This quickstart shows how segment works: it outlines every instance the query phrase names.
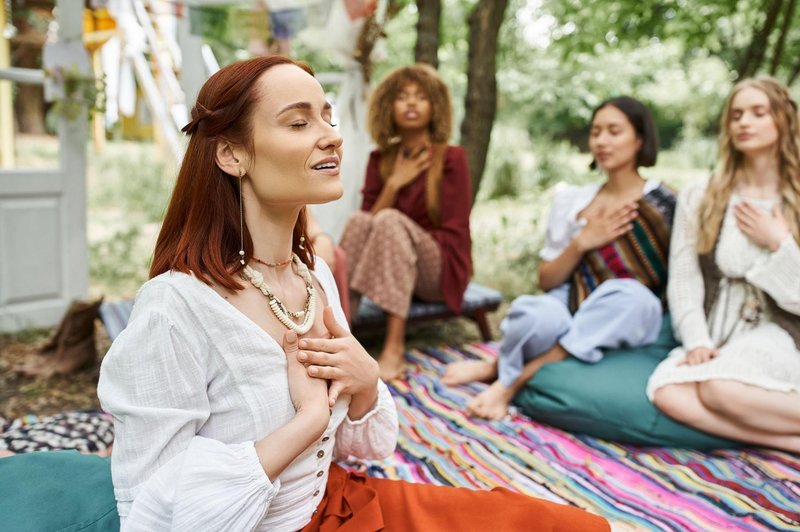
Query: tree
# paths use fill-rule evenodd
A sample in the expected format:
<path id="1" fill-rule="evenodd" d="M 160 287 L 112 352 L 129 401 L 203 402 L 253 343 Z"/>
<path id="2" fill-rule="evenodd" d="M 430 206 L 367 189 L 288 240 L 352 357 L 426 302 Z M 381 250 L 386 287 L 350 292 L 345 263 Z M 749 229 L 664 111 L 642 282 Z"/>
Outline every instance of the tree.
<path id="1" fill-rule="evenodd" d="M 46 39 L 47 25 L 52 18 L 53 2 L 49 1 L 30 2 L 22 7 L 16 7 L 12 12 L 12 22 L 17 34 L 10 39 L 11 45 L 12 64 L 17 67 L 33 69 L 41 69 L 42 50 Z M 23 133 L 42 134 L 46 132 L 45 107 L 43 88 L 39 85 L 18 84 L 14 106 L 18 130 Z"/>
<path id="2" fill-rule="evenodd" d="M 479 0 L 469 17 L 469 44 L 467 74 L 468 79 L 464 107 L 464 116 L 461 126 L 461 144 L 466 150 L 471 173 L 473 197 L 477 194 L 485 166 L 488 149 L 497 106 L 497 94 L 496 71 L 498 35 L 504 18 L 508 0 Z"/>
<path id="3" fill-rule="evenodd" d="M 753 33 L 748 46 L 742 53 L 737 70 L 738 76 L 742 78 L 753 76 L 765 61 L 770 36 L 774 33 L 784 4 L 784 0 L 765 0 L 765 15 L 759 28 Z M 786 36 L 785 30 L 779 36 L 778 46 L 782 49 Z M 779 55 L 773 54 L 773 59 L 780 61 Z M 790 17 L 784 17 L 784 23 L 790 22 Z M 795 0 L 789 0 L 790 8 Z M 777 64 L 775 70 L 777 71 Z"/>
<path id="4" fill-rule="evenodd" d="M 417 39 L 415 49 L 415 61 L 432 65 L 434 68 L 438 68 L 439 33 L 441 14 L 441 0 L 416 0 L 418 13 L 417 30 Z"/>
<path id="5" fill-rule="evenodd" d="M 800 74 L 800 17 L 796 9 L 796 0 L 657 0 L 653 2 L 640 2 L 636 0 L 597 0 L 589 7 L 578 1 L 545 0 L 543 9 L 557 20 L 553 33 L 554 42 L 562 51 L 565 57 L 579 53 L 601 53 L 605 50 L 622 46 L 633 48 L 656 39 L 662 41 L 681 41 L 689 58 L 700 50 L 720 57 L 734 74 L 736 79 L 753 76 L 760 72 L 767 72 L 792 84 Z"/>

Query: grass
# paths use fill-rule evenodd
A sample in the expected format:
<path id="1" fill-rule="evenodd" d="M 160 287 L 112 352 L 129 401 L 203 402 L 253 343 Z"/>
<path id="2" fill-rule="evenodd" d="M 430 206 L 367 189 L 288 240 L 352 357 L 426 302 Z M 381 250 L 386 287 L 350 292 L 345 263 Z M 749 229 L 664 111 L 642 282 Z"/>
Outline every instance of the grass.
<path id="1" fill-rule="evenodd" d="M 109 142 L 100 153 L 89 147 L 87 175 L 90 296 L 111 299 L 131 298 L 146 278 L 158 228 L 169 198 L 175 171 L 158 153 L 153 144 L 129 142 Z M 598 179 L 587 172 L 588 157 L 560 144 L 552 149 L 542 146 L 525 156 L 522 166 L 503 162 L 505 183 L 498 187 L 488 175 L 472 212 L 474 280 L 503 292 L 506 304 L 490 318 L 497 338 L 497 326 L 508 302 L 518 295 L 537 292 L 538 252 L 543 242 L 553 184 L 559 181 L 582 183 Z M 46 340 L 51 330 L 31 330 L 9 335 L 0 335 L 0 416 L 9 418 L 29 414 L 45 415 L 65 410 L 98 407 L 96 392 L 98 366 L 70 375 L 45 379 L 20 376 L 10 370 Z M 659 166 L 643 171 L 646 176 L 663 180 L 677 189 L 709 175 L 707 160 L 713 160 L 713 143 L 700 141 L 660 155 Z M 442 323 L 417 325 L 409 332 L 409 348 L 446 343 L 462 343 L 480 340 L 477 328 L 467 320 L 459 319 Z M 56 163 L 58 146 L 54 138 L 21 138 L 18 147 L 20 159 L 32 161 L 28 166 L 45 166 Z M 380 347 L 381 335 L 372 335 L 363 339 L 365 346 L 375 354 Z M 98 352 L 104 353 L 110 343 L 100 327 L 97 342 Z M 482 193 L 494 188 L 512 195 Z"/>

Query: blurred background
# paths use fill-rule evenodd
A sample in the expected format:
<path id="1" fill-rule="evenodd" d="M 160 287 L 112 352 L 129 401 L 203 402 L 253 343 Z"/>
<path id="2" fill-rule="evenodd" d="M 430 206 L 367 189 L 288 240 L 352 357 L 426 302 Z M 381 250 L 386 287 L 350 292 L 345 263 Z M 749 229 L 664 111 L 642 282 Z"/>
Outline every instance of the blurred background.
<path id="1" fill-rule="evenodd" d="M 2 0 L 0 11 L 0 313 L 0 347 L 18 339 L 42 338 L 74 298 L 129 299 L 146 279 L 153 246 L 183 150 L 184 138 L 180 133 L 199 87 L 219 66 L 260 54 L 283 53 L 312 64 L 335 107 L 337 121 L 345 140 L 344 199 L 317 211 L 324 228 L 338 237 L 346 215 L 357 207 L 370 141 L 364 126 L 370 89 L 390 68 L 418 61 L 434 64 L 451 87 L 456 119 L 452 142 L 466 146 L 476 196 L 472 220 L 476 282 L 499 289 L 507 298 L 536 291 L 537 257 L 553 187 L 562 182 L 581 183 L 601 178 L 588 170 L 587 135 L 591 110 L 605 98 L 628 93 L 650 104 L 659 128 L 661 148 L 657 166 L 645 172 L 680 189 L 686 183 L 707 178 L 714 168 L 720 106 L 733 83 L 744 77 L 769 73 L 794 87 L 800 72 L 800 19 L 795 0 L 421 0 L 186 0 Z M 460 341 L 462 332 L 445 327 L 433 333 L 448 341 Z"/>

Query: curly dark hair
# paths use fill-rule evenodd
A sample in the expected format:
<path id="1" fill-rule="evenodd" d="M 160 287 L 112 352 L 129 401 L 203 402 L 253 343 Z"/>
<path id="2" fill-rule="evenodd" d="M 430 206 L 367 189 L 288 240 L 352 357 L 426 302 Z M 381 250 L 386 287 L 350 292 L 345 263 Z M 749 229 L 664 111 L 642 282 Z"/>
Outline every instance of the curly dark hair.
<path id="1" fill-rule="evenodd" d="M 390 72 L 378 85 L 373 92 L 370 103 L 368 117 L 368 125 L 371 136 L 382 152 L 397 142 L 398 133 L 393 120 L 392 106 L 398 93 L 404 85 L 411 81 L 418 83 L 430 100 L 432 113 L 430 128 L 431 142 L 434 144 L 447 143 L 450 137 L 452 129 L 452 112 L 449 88 L 441 79 L 435 69 L 429 65 L 419 63 L 411 66 L 400 67 Z"/>

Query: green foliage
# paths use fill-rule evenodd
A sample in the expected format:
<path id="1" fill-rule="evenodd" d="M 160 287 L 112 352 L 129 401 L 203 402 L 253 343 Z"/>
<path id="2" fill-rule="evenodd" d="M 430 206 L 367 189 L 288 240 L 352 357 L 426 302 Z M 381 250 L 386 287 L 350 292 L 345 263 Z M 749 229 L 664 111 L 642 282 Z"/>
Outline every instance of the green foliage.
<path id="1" fill-rule="evenodd" d="M 105 108 L 105 80 L 104 75 L 96 79 L 93 73 L 82 73 L 75 67 L 64 69 L 59 66 L 45 70 L 45 75 L 57 85 L 62 86 L 63 95 L 55 100 L 49 112 L 55 115 L 71 120 L 76 120 L 82 113 L 86 113 L 86 119 L 91 118 L 94 112 L 103 112 Z"/>
<path id="2" fill-rule="evenodd" d="M 514 161 L 510 159 L 506 159 L 500 165 L 495 172 L 491 189 L 489 192 L 489 199 L 496 199 L 506 197 L 516 197 L 519 193 L 519 183 L 518 168 Z M 483 189 L 487 189 L 486 185 L 484 185 Z"/>
<path id="3" fill-rule="evenodd" d="M 149 259 L 149 255 L 140 253 L 141 247 L 138 243 L 142 234 L 139 226 L 133 225 L 119 230 L 114 233 L 108 238 L 90 243 L 89 250 L 90 278 L 94 291 L 99 289 L 101 293 L 122 294 L 133 294 L 137 288 L 147 280 L 147 274 Z"/>
<path id="4" fill-rule="evenodd" d="M 547 189 L 561 181 L 574 182 L 577 176 L 587 173 L 570 171 L 569 165 L 567 161 L 569 157 L 564 143 L 556 144 L 542 141 L 539 142 L 535 151 L 536 155 L 536 184 L 539 189 Z"/>
<path id="5" fill-rule="evenodd" d="M 719 55 L 728 62 L 732 62 L 745 45 L 763 7 L 763 2 L 756 0 L 659 0 L 648 2 L 629 0 L 596 1 L 588 4 L 579 0 L 544 0 L 542 9 L 555 19 L 552 35 L 554 45 L 560 50 L 564 57 L 585 53 L 600 55 L 610 50 L 621 48 L 633 49 L 657 41 L 664 42 L 674 37 L 685 45 L 687 50 L 702 49 Z"/>
<path id="6" fill-rule="evenodd" d="M 478 199 L 489 200 L 508 197 L 525 196 L 541 193 L 560 181 L 572 183 L 582 183 L 597 177 L 589 174 L 588 168 L 589 156 L 579 154 L 574 146 L 565 141 L 553 141 L 541 136 L 531 138 L 525 129 L 516 126 L 499 123 L 493 130 L 488 159 Z"/>
<path id="7" fill-rule="evenodd" d="M 701 56 L 689 59 L 686 66 L 682 64 L 683 56 L 679 46 L 654 43 L 632 51 L 612 50 L 601 55 L 577 54 L 567 63 L 555 56 L 550 49 L 530 50 L 528 61 L 516 61 L 516 54 L 509 55 L 501 65 L 498 76 L 501 95 L 498 112 L 500 120 L 526 127 L 531 136 L 568 140 L 577 145 L 585 147 L 591 113 L 598 104 L 607 98 L 627 94 L 643 100 L 652 108 L 659 128 L 662 146 L 669 147 L 680 134 L 695 136 L 709 133 L 716 121 L 723 100 L 730 87 L 730 77 L 719 59 Z"/>
<path id="8" fill-rule="evenodd" d="M 249 6 L 237 5 L 230 6 L 220 5 L 188 6 L 191 32 L 202 36 L 212 49 L 219 64 L 223 66 L 249 57 L 247 50 L 252 20 L 251 10 Z"/>
<path id="9" fill-rule="evenodd" d="M 93 295 L 109 295 L 119 297 L 132 297 L 139 286 L 146 280 L 156 234 L 168 203 L 173 184 L 172 173 L 166 170 L 163 162 L 154 154 L 156 147 L 150 143 L 115 142 L 107 144 L 103 151 L 89 158 L 87 181 L 89 230 L 89 248 L 90 282 Z"/>
<path id="10" fill-rule="evenodd" d="M 153 150 L 152 145 L 125 144 L 129 151 L 116 149 L 116 156 L 98 156 L 93 159 L 90 169 L 90 178 L 92 185 L 89 196 L 90 208 L 99 210 L 110 209 L 118 209 L 124 212 L 137 213 L 143 223 L 160 221 L 163 217 L 172 187 L 171 180 L 164 179 L 164 162 L 144 153 L 148 149 Z"/>
<path id="11" fill-rule="evenodd" d="M 800 74 L 800 13 L 792 0 L 658 0 L 650 2 L 641 2 L 634 0 L 600 0 L 588 4 L 579 0 L 543 0 L 542 11 L 552 16 L 551 36 L 555 47 L 567 61 L 578 55 L 588 53 L 599 57 L 612 50 L 633 50 L 654 42 L 678 44 L 687 57 L 700 53 L 718 57 L 730 72 L 738 72 L 738 77 L 748 77 L 760 72 L 768 72 L 790 83 Z"/>
<path id="12" fill-rule="evenodd" d="M 659 158 L 664 160 L 666 166 L 704 169 L 710 173 L 717 163 L 718 143 L 716 138 L 702 137 L 689 140 L 681 139 L 676 145 L 672 151 L 660 154 Z"/>
<path id="13" fill-rule="evenodd" d="M 547 209 L 553 193 L 549 191 L 537 192 L 515 198 L 505 198 L 478 202 L 473 210 L 471 221 L 473 237 L 474 279 L 478 282 L 498 289 L 509 300 L 523 293 L 531 293 L 536 290 L 538 266 L 538 252 L 543 243 Z"/>

